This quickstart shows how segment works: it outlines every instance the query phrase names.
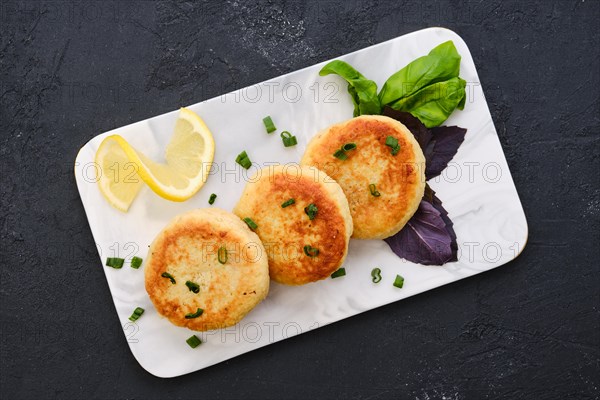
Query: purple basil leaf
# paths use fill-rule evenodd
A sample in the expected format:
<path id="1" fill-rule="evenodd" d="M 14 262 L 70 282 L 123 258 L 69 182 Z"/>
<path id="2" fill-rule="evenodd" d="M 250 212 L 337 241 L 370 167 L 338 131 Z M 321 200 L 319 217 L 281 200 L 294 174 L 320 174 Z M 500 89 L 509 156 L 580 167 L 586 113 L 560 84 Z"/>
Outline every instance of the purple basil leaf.
<path id="1" fill-rule="evenodd" d="M 435 140 L 431 140 L 427 145 L 427 147 L 423 149 L 423 151 L 426 161 L 426 166 L 430 164 L 433 157 L 435 144 Z M 427 166 L 426 168 L 426 179 L 430 179 L 428 178 L 427 177 Z"/>
<path id="2" fill-rule="evenodd" d="M 425 200 L 433 204 L 433 200 L 435 196 L 435 191 L 432 190 L 428 183 L 426 183 L 424 191 L 423 200 Z"/>
<path id="3" fill-rule="evenodd" d="M 417 211 L 402 230 L 392 237 L 385 239 L 395 254 L 410 261 L 426 265 L 442 265 L 447 262 L 457 261 L 457 237 L 450 219 L 441 201 L 430 187 L 426 184 L 425 192 Z M 426 162 L 426 180 L 438 176 L 452 159 L 464 140 L 466 129 L 454 126 L 450 127 L 443 126 L 429 129 L 410 113 L 398 111 L 386 106 L 383 111 L 383 115 L 393 118 L 401 122 L 413 133 L 425 156 Z"/>
<path id="4" fill-rule="evenodd" d="M 413 134 L 420 146 L 424 154 L 426 161 L 426 179 L 428 180 L 437 176 L 445 169 L 456 153 L 463 141 L 466 133 L 466 129 L 455 126 L 442 126 L 429 129 L 417 118 L 409 113 L 396 110 L 388 106 L 385 106 L 382 114 L 397 120 L 405 125 Z"/>
<path id="5" fill-rule="evenodd" d="M 432 135 L 429 129 L 417 118 L 408 112 L 399 111 L 387 106 L 383 109 L 383 115 L 390 117 L 404 124 L 411 132 L 416 139 L 423 151 L 427 148 L 432 138 Z"/>
<path id="6" fill-rule="evenodd" d="M 431 142 L 434 143 L 433 151 L 429 158 L 426 155 L 426 179 L 428 180 L 437 176 L 444 170 L 457 152 L 458 149 L 464 140 L 466 129 L 455 126 L 443 126 L 431 128 L 431 132 L 433 137 Z"/>
<path id="7" fill-rule="evenodd" d="M 452 236 L 446 228 L 446 223 L 442 214 L 433 204 L 425 200 L 422 200 L 416 212 L 403 229 L 395 235 L 385 240 L 395 254 L 412 262 L 427 265 L 442 265 L 447 262 L 454 261 L 456 253 L 453 249 L 453 241 Z"/>
<path id="8" fill-rule="evenodd" d="M 451 237 L 451 241 L 452 257 L 449 261 L 458 261 L 457 253 L 458 249 L 457 241 L 457 237 L 455 232 L 453 228 L 453 223 L 449 217 L 448 218 L 448 213 L 442 205 L 442 201 L 438 198 L 433 190 L 426 184 L 426 194 L 428 188 L 431 193 L 431 200 L 427 199 L 440 213 L 442 218 L 444 221 L 446 230 Z"/>

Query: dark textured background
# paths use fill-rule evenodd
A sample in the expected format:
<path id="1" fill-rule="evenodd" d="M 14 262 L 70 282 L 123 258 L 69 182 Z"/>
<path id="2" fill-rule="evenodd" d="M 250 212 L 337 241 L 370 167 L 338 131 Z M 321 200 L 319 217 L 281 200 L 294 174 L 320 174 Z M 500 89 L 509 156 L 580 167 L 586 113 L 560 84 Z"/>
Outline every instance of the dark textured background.
<path id="1" fill-rule="evenodd" d="M 599 1 L 397 1 L 386 3 L 341 0 L 307 3 L 298 1 L 249 3 L 139 2 L 0 2 L 0 114 L 2 195 L 0 272 L 1 326 L 1 399 L 92 398 L 305 398 L 530 399 L 598 398 L 600 390 L 599 238 Z M 71 171 L 78 148 L 96 134 L 196 102 L 429 26 L 444 26 L 456 31 L 469 45 L 529 223 L 529 244 L 517 260 L 490 272 L 334 324 L 180 378 L 161 380 L 145 372 L 131 356 L 116 314 Z"/>

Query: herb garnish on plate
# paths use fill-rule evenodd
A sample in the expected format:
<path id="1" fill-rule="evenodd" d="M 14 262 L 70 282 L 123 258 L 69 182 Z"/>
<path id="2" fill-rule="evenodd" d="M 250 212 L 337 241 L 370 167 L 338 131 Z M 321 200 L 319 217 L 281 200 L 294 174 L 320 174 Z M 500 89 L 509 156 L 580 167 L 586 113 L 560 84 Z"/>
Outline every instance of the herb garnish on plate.
<path id="1" fill-rule="evenodd" d="M 426 162 L 426 180 L 438 176 L 455 155 L 466 134 L 466 129 L 455 126 L 439 126 L 457 109 L 462 110 L 466 102 L 466 81 L 459 77 L 461 57 L 452 41 L 447 41 L 434 48 L 425 56 L 416 59 L 389 77 L 377 95 L 377 83 L 368 79 L 348 63 L 340 60 L 331 61 L 320 70 L 320 75 L 338 74 L 347 81 L 349 94 L 354 105 L 354 116 L 369 114 L 381 114 L 400 121 L 413 133 L 425 156 Z M 400 232 L 385 240 L 397 255 L 410 261 L 426 265 L 442 265 L 447 262 L 457 261 L 457 238 L 447 212 L 433 190 L 428 186 L 417 211 Z M 393 155 L 399 154 L 400 147 L 396 139 L 390 136 L 385 140 Z M 340 151 L 338 158 L 344 159 L 348 156 Z M 378 193 L 374 184 L 370 193 Z"/>

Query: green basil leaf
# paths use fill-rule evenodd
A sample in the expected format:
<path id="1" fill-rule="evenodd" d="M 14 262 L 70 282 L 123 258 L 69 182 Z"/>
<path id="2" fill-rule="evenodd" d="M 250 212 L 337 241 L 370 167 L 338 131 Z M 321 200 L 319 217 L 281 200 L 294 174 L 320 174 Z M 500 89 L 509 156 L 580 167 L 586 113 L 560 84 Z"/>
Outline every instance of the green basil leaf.
<path id="1" fill-rule="evenodd" d="M 354 106 L 354 116 L 369 114 L 379 114 L 381 111 L 381 106 L 377 92 L 377 86 L 375 82 L 367 79 L 359 72 L 346 62 L 338 60 L 334 60 L 323 67 L 319 73 L 322 76 L 332 74 L 336 74 L 345 79 L 348 83 L 348 91 L 351 95 Z"/>
<path id="2" fill-rule="evenodd" d="M 452 41 L 447 41 L 432 49 L 428 55 L 419 58 L 413 61 L 390 77 L 383 86 L 379 95 L 381 105 L 386 105 L 391 104 L 418 91 L 423 88 L 434 83 L 446 81 L 452 78 L 458 77 L 459 73 L 461 56 L 458 53 Z"/>
<path id="3" fill-rule="evenodd" d="M 428 129 L 442 124 L 458 106 L 462 104 L 464 106 L 466 94 L 465 89 L 466 85 L 466 81 L 460 78 L 456 77 L 445 81 L 432 84 L 423 88 L 410 96 L 401 99 L 390 105 L 396 110 L 409 112 L 420 120 Z"/>
<path id="4" fill-rule="evenodd" d="M 353 116 L 355 117 L 360 115 L 359 104 L 360 104 L 360 100 L 357 93 L 355 88 L 350 84 L 348 84 L 347 90 L 351 97 L 354 107 Z"/>
<path id="5" fill-rule="evenodd" d="M 465 95 L 462 99 L 457 106 L 457 107 L 459 110 L 463 110 L 465 106 L 466 100 L 466 93 Z"/>

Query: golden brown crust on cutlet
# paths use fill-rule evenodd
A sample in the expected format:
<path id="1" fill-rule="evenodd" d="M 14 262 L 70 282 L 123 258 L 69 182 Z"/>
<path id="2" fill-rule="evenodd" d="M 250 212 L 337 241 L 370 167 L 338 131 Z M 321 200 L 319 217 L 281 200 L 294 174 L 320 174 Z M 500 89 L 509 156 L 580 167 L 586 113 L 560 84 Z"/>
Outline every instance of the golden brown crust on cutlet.
<path id="1" fill-rule="evenodd" d="M 353 238 L 372 239 L 380 239 L 388 237 L 401 230 L 417 209 L 424 192 L 425 182 L 425 159 L 420 147 L 408 129 L 398 121 L 384 116 L 367 116 L 358 117 L 330 127 L 316 135 L 308 145 L 301 162 L 302 165 L 312 165 L 323 170 L 340 184 L 348 200 L 354 224 Z M 349 151 L 347 160 L 339 160 L 332 155 L 346 143 L 356 143 L 358 149 Z M 400 151 L 395 155 L 391 155 L 391 148 L 385 144 L 388 136 L 396 137 L 400 145 Z M 375 198 L 369 190 L 369 184 L 375 184 L 380 196 Z"/>
<path id="2" fill-rule="evenodd" d="M 340 186 L 318 169 L 293 165 L 287 165 L 271 168 L 266 168 L 258 172 L 256 176 L 250 180 L 233 212 L 241 218 L 250 217 L 259 225 L 256 231 L 267 250 L 271 279 L 284 284 L 299 285 L 320 280 L 329 277 L 331 273 L 341 266 L 347 254 L 348 243 L 352 230 L 352 223 L 347 203 Z M 313 202 L 318 208 L 317 216 L 311 221 L 303 209 Z M 318 256 L 310 257 L 304 253 L 304 245 L 309 245 L 320 250 Z M 282 209 L 281 204 L 292 198 L 296 200 L 294 204 Z"/>
<path id="3" fill-rule="evenodd" d="M 176 325 L 200 331 L 222 328 L 236 324 L 267 295 L 269 287 L 268 264 L 265 251 L 259 239 L 237 216 L 216 208 L 190 211 L 175 218 L 162 230 L 151 245 L 145 268 L 145 285 L 150 298 L 158 312 Z M 228 251 L 227 263 L 222 264 L 218 262 L 217 250 L 224 245 Z M 199 293 L 194 293 L 185 285 L 188 280 L 198 284 L 201 288 Z M 184 315 L 196 312 L 198 308 L 204 309 L 203 314 L 199 318 L 186 319 Z M 160 275 L 166 271 L 176 279 L 176 284 L 172 284 L 170 280 Z"/>

